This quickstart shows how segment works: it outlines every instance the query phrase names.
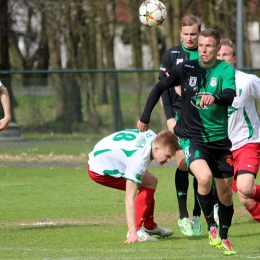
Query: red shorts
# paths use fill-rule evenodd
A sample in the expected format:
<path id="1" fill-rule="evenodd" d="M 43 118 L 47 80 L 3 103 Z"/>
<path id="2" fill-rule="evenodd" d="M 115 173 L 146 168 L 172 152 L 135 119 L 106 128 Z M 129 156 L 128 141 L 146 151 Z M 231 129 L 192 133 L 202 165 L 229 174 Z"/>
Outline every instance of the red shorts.
<path id="1" fill-rule="evenodd" d="M 88 165 L 88 173 L 91 179 L 97 183 L 101 184 L 101 185 L 116 189 L 125 191 L 126 189 L 126 179 L 125 179 L 122 177 L 117 178 L 107 175 L 101 175 L 97 173 L 91 171 Z"/>
<path id="2" fill-rule="evenodd" d="M 256 178 L 257 175 L 259 170 L 260 150 L 260 143 L 249 143 L 236 150 L 232 151 L 233 158 L 234 162 L 234 175 L 233 192 L 237 192 L 236 182 L 237 176 L 242 174 L 249 173 L 253 174 Z"/>

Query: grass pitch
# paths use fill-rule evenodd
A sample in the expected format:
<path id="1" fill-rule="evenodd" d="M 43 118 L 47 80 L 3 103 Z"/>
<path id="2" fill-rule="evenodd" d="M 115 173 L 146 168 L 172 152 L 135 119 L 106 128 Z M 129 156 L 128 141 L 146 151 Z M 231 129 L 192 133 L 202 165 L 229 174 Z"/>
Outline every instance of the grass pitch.
<path id="1" fill-rule="evenodd" d="M 96 259 L 119 260 L 145 259 L 149 260 L 178 259 L 222 259 L 226 257 L 230 259 L 260 259 L 259 232 L 259 224 L 251 219 L 250 215 L 240 204 L 234 194 L 235 208 L 235 213 L 229 237 L 238 255 L 232 256 L 224 256 L 220 250 L 209 246 L 207 242 L 206 224 L 202 217 L 204 230 L 201 237 L 188 238 L 182 235 L 177 225 L 178 215 L 176 196 L 174 188 L 174 175 L 175 169 L 167 166 L 149 169 L 159 178 L 159 185 L 155 196 L 156 201 L 155 219 L 160 225 L 174 229 L 174 233 L 172 237 L 153 243 L 144 242 L 127 245 L 124 242 L 127 230 L 124 207 L 124 193 L 101 186 L 93 182 L 88 176 L 85 167 L 7 167 L 0 164 L 0 198 L 1 202 L 0 221 L 0 260 L 30 259 L 73 260 L 83 259 L 92 260 Z M 191 213 L 193 201 L 190 189 L 188 202 L 188 206 Z"/>

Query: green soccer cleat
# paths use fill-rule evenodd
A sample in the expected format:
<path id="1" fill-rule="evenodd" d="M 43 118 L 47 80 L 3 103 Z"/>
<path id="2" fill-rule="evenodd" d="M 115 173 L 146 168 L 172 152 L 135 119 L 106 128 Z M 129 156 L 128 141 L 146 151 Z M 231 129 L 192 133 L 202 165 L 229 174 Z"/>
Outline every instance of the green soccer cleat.
<path id="1" fill-rule="evenodd" d="M 232 255 L 236 254 L 236 251 L 233 250 L 232 247 L 231 243 L 226 239 L 222 239 L 221 244 L 216 246 L 218 248 L 222 250 L 225 255 Z"/>
<path id="2" fill-rule="evenodd" d="M 201 220 L 199 216 L 192 216 L 191 218 L 190 216 L 190 220 L 192 227 L 194 237 L 195 236 L 200 236 L 202 233 L 202 225 Z"/>
<path id="3" fill-rule="evenodd" d="M 187 236 L 193 236 L 193 232 L 192 225 L 189 218 L 182 218 L 184 219 L 179 219 L 178 222 L 178 226 L 180 227 L 181 233 L 182 233 Z"/>
<path id="4" fill-rule="evenodd" d="M 209 236 L 208 241 L 209 239 L 209 244 L 212 246 L 216 246 L 221 244 L 221 238 L 219 236 L 218 232 L 218 228 L 215 226 L 211 226 L 213 227 L 210 227 L 209 233 L 208 231 Z"/>

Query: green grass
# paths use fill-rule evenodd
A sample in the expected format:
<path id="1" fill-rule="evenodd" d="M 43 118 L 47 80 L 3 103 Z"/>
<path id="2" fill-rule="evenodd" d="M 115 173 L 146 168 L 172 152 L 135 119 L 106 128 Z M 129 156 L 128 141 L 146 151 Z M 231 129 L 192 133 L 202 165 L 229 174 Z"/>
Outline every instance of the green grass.
<path id="1" fill-rule="evenodd" d="M 159 224 L 173 229 L 176 233 L 168 239 L 160 239 L 155 243 L 137 243 L 129 245 L 123 244 L 127 230 L 124 209 L 124 192 L 110 189 L 94 183 L 87 175 L 85 167 L 72 168 L 68 167 L 0 167 L 0 202 L 1 206 L 0 217 L 0 260 L 33 259 L 63 259 L 70 260 L 86 259 L 90 260 L 99 259 L 116 259 L 120 260 L 143 259 L 151 260 L 174 259 L 223 259 L 224 255 L 219 250 L 208 245 L 204 218 L 203 220 L 204 230 L 202 236 L 197 238 L 187 238 L 181 234 L 177 225 L 178 215 L 177 211 L 176 196 L 174 188 L 174 170 L 170 167 L 161 167 L 149 169 L 159 178 L 159 185 L 156 194 L 156 204 L 155 219 Z M 235 194 L 235 213 L 229 237 L 238 253 L 234 256 L 229 256 L 228 259 L 260 259 L 258 223 L 252 220 L 247 212 L 240 204 Z M 192 210 L 192 199 L 189 191 L 188 208 Z"/>

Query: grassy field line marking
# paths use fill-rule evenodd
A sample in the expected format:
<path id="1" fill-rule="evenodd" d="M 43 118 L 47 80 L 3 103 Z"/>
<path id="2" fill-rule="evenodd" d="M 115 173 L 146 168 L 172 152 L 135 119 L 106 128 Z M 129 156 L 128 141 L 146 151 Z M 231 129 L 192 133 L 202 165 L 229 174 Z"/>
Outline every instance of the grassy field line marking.
<path id="1" fill-rule="evenodd" d="M 74 249 L 76 250 L 70 249 L 59 249 L 61 250 L 54 249 L 50 249 L 46 248 L 42 249 L 19 248 L 0 248 L 0 252 L 3 251 L 21 251 L 42 252 L 88 252 L 88 253 L 100 251 L 105 252 L 111 250 L 93 249 Z M 209 258 L 216 259 L 216 255 L 214 254 L 211 255 L 207 254 L 201 254 L 197 256 L 191 256 L 190 259 L 200 259 Z M 234 256 L 238 259 L 260 259 L 260 255 L 258 256 L 253 256 L 238 254 Z M 186 255 L 183 257 L 179 255 L 175 255 L 177 256 L 171 256 L 171 259 L 187 259 Z M 65 260 L 70 260 L 83 259 L 81 258 L 56 258 L 54 259 Z M 132 249 L 128 250 L 124 249 L 121 250 L 117 248 L 116 252 L 130 252 L 134 251 Z M 147 258 L 147 259 L 152 260 L 161 259 L 157 257 L 151 257 L 151 256 Z M 137 255 L 134 259 L 146 259 L 142 256 L 138 257 Z M 99 258 L 93 257 L 88 258 L 88 260 L 94 260 Z M 132 260 L 132 257 L 127 258 L 127 257 L 122 258 L 125 260 Z M 148 249 L 146 250 L 142 250 L 140 251 L 147 252 L 145 251 L 150 252 Z M 197 252 L 201 252 L 201 250 L 197 250 Z M 106 258 L 106 260 L 108 260 L 111 258 Z M 114 257 L 110 259 L 114 260 Z"/>
<path id="2" fill-rule="evenodd" d="M 51 221 L 44 221 L 42 222 L 28 223 L 22 223 L 18 225 L 23 226 L 42 226 L 51 225 L 55 225 L 57 224 Z"/>

